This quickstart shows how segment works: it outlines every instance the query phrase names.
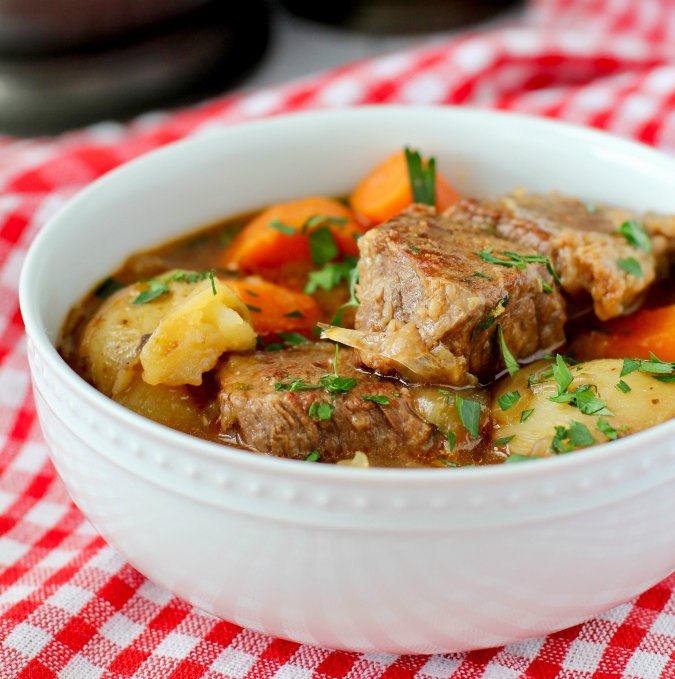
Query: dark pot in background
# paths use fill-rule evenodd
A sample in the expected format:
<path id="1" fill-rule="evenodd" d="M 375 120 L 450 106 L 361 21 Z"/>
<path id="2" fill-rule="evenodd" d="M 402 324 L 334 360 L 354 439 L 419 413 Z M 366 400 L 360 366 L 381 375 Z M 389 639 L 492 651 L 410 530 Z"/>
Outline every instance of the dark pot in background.
<path id="1" fill-rule="evenodd" d="M 486 20 L 514 5 L 519 4 L 518 0 L 326 0 L 322 2 L 315 0 L 279 0 L 289 11 L 304 18 L 324 23 L 373 34 L 404 35 L 450 30 Z"/>

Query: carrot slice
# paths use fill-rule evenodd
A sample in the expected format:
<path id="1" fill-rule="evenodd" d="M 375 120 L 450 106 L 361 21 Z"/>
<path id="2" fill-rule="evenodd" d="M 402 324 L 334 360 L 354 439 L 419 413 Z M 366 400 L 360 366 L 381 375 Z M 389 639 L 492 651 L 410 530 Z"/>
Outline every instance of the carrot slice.
<path id="1" fill-rule="evenodd" d="M 404 151 L 398 151 L 378 165 L 361 181 L 350 195 L 349 202 L 359 221 L 369 228 L 392 218 L 412 203 L 412 196 L 407 163 Z M 436 193 L 436 209 L 442 212 L 462 197 L 460 195 L 437 170 L 435 183 Z"/>
<path id="2" fill-rule="evenodd" d="M 594 330 L 581 335 L 573 344 L 573 352 L 581 358 L 650 358 L 651 351 L 660 359 L 666 361 L 675 361 L 675 304 L 661 307 L 641 310 L 624 318 L 615 319 L 603 324 L 600 331 Z"/>
<path id="3" fill-rule="evenodd" d="M 312 264 L 312 256 L 309 242 L 312 231 L 327 225 L 341 254 L 354 256 L 359 254 L 356 239 L 364 230 L 354 219 L 350 209 L 335 200 L 322 197 L 309 197 L 272 206 L 250 221 L 225 250 L 222 260 L 222 266 L 248 272 L 262 272 L 280 267 L 285 264 L 297 262 Z M 328 218 L 321 224 L 320 217 Z"/>
<path id="4" fill-rule="evenodd" d="M 308 295 L 266 281 L 258 276 L 250 276 L 242 279 L 225 280 L 227 284 L 235 290 L 251 312 L 251 322 L 256 332 L 261 335 L 283 332 L 296 332 L 311 335 L 320 317 L 320 309 L 315 299 Z"/>

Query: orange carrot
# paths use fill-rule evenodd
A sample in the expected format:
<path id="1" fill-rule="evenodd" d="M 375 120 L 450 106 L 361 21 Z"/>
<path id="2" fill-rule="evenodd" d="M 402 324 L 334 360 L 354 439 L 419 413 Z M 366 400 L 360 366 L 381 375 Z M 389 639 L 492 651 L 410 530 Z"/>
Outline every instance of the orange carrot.
<path id="1" fill-rule="evenodd" d="M 328 226 L 341 255 L 358 255 L 357 236 L 365 230 L 358 225 L 349 209 L 336 200 L 320 197 L 309 197 L 272 206 L 250 221 L 231 243 L 224 253 L 222 261 L 223 266 L 247 272 L 262 272 L 280 267 L 285 264 L 298 262 L 312 264 L 312 251 L 310 247 L 311 232 Z M 321 217 L 329 218 L 322 223 Z"/>
<path id="2" fill-rule="evenodd" d="M 350 196 L 349 202 L 357 217 L 368 228 L 386 221 L 396 215 L 413 202 L 405 151 L 398 151 L 378 165 L 360 182 Z M 442 211 L 460 199 L 460 195 L 437 170 L 435 185 L 437 210 Z"/>
<path id="3" fill-rule="evenodd" d="M 283 332 L 297 332 L 310 336 L 320 318 L 320 309 L 315 299 L 308 295 L 268 282 L 258 276 L 250 276 L 242 279 L 225 280 L 227 284 L 235 290 L 251 312 L 251 322 L 256 332 L 261 335 Z"/>
<path id="4" fill-rule="evenodd" d="M 659 359 L 666 361 L 675 361 L 675 304 L 661 307 L 641 310 L 624 318 L 614 319 L 602 325 L 601 331 L 594 330 L 581 335 L 572 345 L 573 353 L 580 358 L 649 358 L 652 351 Z"/>

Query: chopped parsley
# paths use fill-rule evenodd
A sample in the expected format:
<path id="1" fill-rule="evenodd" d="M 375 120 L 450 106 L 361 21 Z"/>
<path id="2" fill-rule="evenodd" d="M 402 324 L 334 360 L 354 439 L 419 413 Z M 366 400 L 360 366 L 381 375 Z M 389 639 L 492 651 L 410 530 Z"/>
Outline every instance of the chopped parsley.
<path id="1" fill-rule="evenodd" d="M 621 235 L 627 240 L 629 244 L 636 248 L 640 249 L 647 253 L 651 252 L 652 248 L 651 238 L 645 230 L 641 222 L 634 220 L 628 220 L 621 225 L 618 230 Z"/>
<path id="2" fill-rule="evenodd" d="M 408 249 L 412 254 L 418 254 L 420 253 L 420 249 L 414 246 L 410 245 L 409 244 Z"/>
<path id="3" fill-rule="evenodd" d="M 639 261 L 633 257 L 626 258 L 617 260 L 617 264 L 623 271 L 636 278 L 642 278 L 644 275 L 642 268 Z"/>
<path id="4" fill-rule="evenodd" d="M 489 276 L 478 271 L 474 271 L 476 272 L 473 272 L 472 276 L 481 278 L 489 280 L 492 280 L 492 277 Z"/>
<path id="5" fill-rule="evenodd" d="M 509 349 L 505 341 L 501 324 L 497 324 L 499 343 L 503 360 L 506 368 L 510 375 L 513 376 L 519 371 L 520 367 L 517 361 Z"/>
<path id="6" fill-rule="evenodd" d="M 556 381 L 558 390 L 557 395 L 559 397 L 566 393 L 573 380 L 573 377 L 570 370 L 563 357 L 559 353 L 556 357 L 556 363 L 551 367 L 552 375 Z"/>
<path id="7" fill-rule="evenodd" d="M 561 282 L 553 267 L 550 258 L 544 255 L 537 254 L 529 255 L 524 255 L 511 251 L 500 251 L 496 254 L 502 255 L 499 258 L 492 255 L 493 248 L 490 247 L 477 254 L 485 262 L 513 268 L 525 269 L 528 263 L 544 263 L 556 283 L 560 284 Z"/>
<path id="8" fill-rule="evenodd" d="M 509 463 L 513 463 L 526 461 L 536 459 L 538 459 L 537 456 L 529 456 L 515 453 L 511 453 L 504 461 L 504 464 Z"/>
<path id="9" fill-rule="evenodd" d="M 409 148 L 404 149 L 413 201 L 412 202 L 435 206 L 435 170 L 436 163 L 433 157 L 429 159 L 425 167 L 420 153 Z"/>
<path id="10" fill-rule="evenodd" d="M 556 426 L 555 430 L 555 434 L 551 443 L 551 451 L 557 454 L 562 454 L 593 445 L 597 442 L 586 425 L 576 421 L 570 421 L 569 427 Z"/>
<path id="11" fill-rule="evenodd" d="M 440 458 L 437 458 L 438 462 L 439 462 L 445 466 L 452 467 L 458 467 L 459 465 L 455 462 L 442 458 L 438 457 Z"/>
<path id="12" fill-rule="evenodd" d="M 303 319 L 304 315 L 298 310 L 294 310 L 284 315 L 285 317 L 290 318 L 298 318 Z"/>
<path id="13" fill-rule="evenodd" d="M 217 294 L 213 270 L 198 272 L 175 271 L 167 275 L 150 279 L 142 282 L 149 286 L 132 301 L 133 304 L 145 304 L 165 294 L 168 294 L 170 290 L 169 286 L 171 282 L 194 283 L 210 278 L 213 294 Z"/>
<path id="14" fill-rule="evenodd" d="M 246 307 L 252 312 L 259 313 L 261 312 L 261 308 L 254 305 L 246 304 Z"/>
<path id="15" fill-rule="evenodd" d="M 519 400 L 521 396 L 519 392 L 517 390 L 510 392 L 508 392 L 497 398 L 497 400 L 502 410 L 505 411 L 514 405 Z"/>
<path id="16" fill-rule="evenodd" d="M 308 413 L 311 418 L 316 421 L 325 421 L 331 419 L 336 406 L 326 402 L 318 402 L 314 401 L 309 408 Z"/>
<path id="17" fill-rule="evenodd" d="M 472 332 L 472 337 L 474 338 L 481 332 L 492 326 L 497 318 L 505 312 L 505 308 L 509 302 L 509 295 L 505 295 L 485 317 L 478 321 Z"/>
<path id="18" fill-rule="evenodd" d="M 391 402 L 388 397 L 384 395 L 365 395 L 367 396 L 362 396 L 362 400 L 375 402 L 379 405 L 387 405 Z"/>
<path id="19" fill-rule="evenodd" d="M 288 236 L 293 236 L 296 232 L 296 228 L 292 226 L 285 224 L 278 219 L 274 219 L 269 222 L 269 226 L 274 229 Z"/>
<path id="20" fill-rule="evenodd" d="M 618 389 L 624 393 L 627 393 L 631 391 L 631 387 L 623 380 L 621 380 L 614 386 Z"/>
<path id="21" fill-rule="evenodd" d="M 606 435 L 609 440 L 615 440 L 618 436 L 618 431 L 605 419 L 599 416 L 596 426 L 597 430 Z"/>
<path id="22" fill-rule="evenodd" d="M 515 436 L 516 435 L 512 435 L 504 437 L 498 439 L 493 442 L 493 445 L 496 447 L 502 446 L 508 444 Z"/>
<path id="23" fill-rule="evenodd" d="M 304 459 L 306 460 L 304 461 L 314 462 L 319 461 L 321 456 L 319 451 L 315 450 L 309 453 Z"/>
<path id="24" fill-rule="evenodd" d="M 454 431 L 450 430 L 444 433 L 441 429 L 437 429 L 440 434 L 447 440 L 448 444 L 448 448 L 450 452 L 454 452 L 456 441 L 456 435 Z"/>
<path id="25" fill-rule="evenodd" d="M 457 394 L 455 401 L 461 422 L 465 428 L 473 438 L 478 438 L 479 434 L 479 430 L 481 407 L 479 402 L 469 399 L 465 399 Z"/>
<path id="26" fill-rule="evenodd" d="M 662 382 L 671 383 L 675 383 L 675 363 L 665 362 L 659 359 L 654 354 L 650 352 L 650 359 L 638 359 L 624 358 L 623 365 L 620 377 L 627 375 L 636 370 L 640 372 L 649 374 L 657 380 Z"/>
<path id="27" fill-rule="evenodd" d="M 328 225 L 332 224 L 336 225 L 340 228 L 346 224 L 348 220 L 346 217 L 335 217 L 321 214 L 317 214 L 310 217 L 302 226 L 301 233 L 304 235 L 308 230 L 321 225 Z"/>
<path id="28" fill-rule="evenodd" d="M 304 292 L 308 294 L 314 294 L 320 288 L 326 291 L 332 290 L 343 281 L 349 280 L 352 272 L 355 268 L 358 260 L 356 257 L 347 257 L 341 262 L 331 262 L 324 265 L 322 269 L 310 272 L 308 282 L 305 287 Z"/>
<path id="29" fill-rule="evenodd" d="M 329 226 L 322 226 L 311 231 L 308 237 L 310 253 L 313 263 L 318 266 L 322 266 L 334 259 L 339 254 L 339 250 Z"/>
<path id="30" fill-rule="evenodd" d="M 275 383 L 274 387 L 276 391 L 286 391 L 294 392 L 304 390 L 320 389 L 322 385 L 315 385 L 309 384 L 302 378 L 291 378 L 289 377 Z"/>
<path id="31" fill-rule="evenodd" d="M 320 385 L 324 387 L 328 392 L 333 394 L 338 393 L 347 393 L 357 385 L 357 380 L 354 378 L 342 377 L 337 373 L 339 350 L 339 345 L 335 344 L 335 355 L 333 363 L 333 373 L 323 375 L 320 379 Z"/>
<path id="32" fill-rule="evenodd" d="M 342 322 L 344 311 L 348 308 L 359 307 L 359 301 L 356 295 L 355 289 L 358 282 L 359 275 L 358 268 L 354 265 L 349 274 L 349 293 L 350 295 L 349 300 L 339 307 L 331 321 L 331 325 L 340 325 Z"/>
<path id="33" fill-rule="evenodd" d="M 593 390 L 596 389 L 595 385 L 585 384 L 580 386 L 571 392 L 567 392 L 550 397 L 549 400 L 559 403 L 567 403 L 572 406 L 578 408 L 581 413 L 588 415 L 614 415 L 606 406 L 606 404 L 597 396 Z"/>
<path id="34" fill-rule="evenodd" d="M 283 340 L 284 346 L 289 347 L 296 346 L 300 344 L 304 343 L 308 341 L 304 336 L 297 333 L 291 332 L 292 333 L 279 332 L 278 334 Z"/>
<path id="35" fill-rule="evenodd" d="M 284 344 L 282 343 L 270 343 L 264 347 L 264 351 L 267 352 L 271 352 L 278 351 L 284 348 Z"/>
<path id="36" fill-rule="evenodd" d="M 112 295 L 112 294 L 125 287 L 125 284 L 112 277 L 108 277 L 101 282 L 97 287 L 94 292 L 97 297 L 104 299 Z"/>
<path id="37" fill-rule="evenodd" d="M 520 421 L 520 423 L 524 423 L 532 414 L 534 411 L 534 409 L 526 409 L 521 412 Z"/>

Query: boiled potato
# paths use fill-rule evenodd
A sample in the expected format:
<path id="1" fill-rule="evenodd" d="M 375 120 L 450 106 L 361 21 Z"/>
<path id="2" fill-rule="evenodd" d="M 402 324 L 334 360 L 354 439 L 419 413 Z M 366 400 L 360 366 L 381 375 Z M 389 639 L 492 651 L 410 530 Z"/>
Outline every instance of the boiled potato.
<path id="1" fill-rule="evenodd" d="M 155 280 L 166 284 L 169 291 L 142 305 L 133 303 L 149 286 L 145 283 L 133 284 L 119 291 L 106 300 L 89 322 L 83 333 L 78 352 L 84 364 L 84 372 L 97 388 L 107 395 L 115 397 L 126 389 L 141 375 L 146 382 L 155 385 L 201 384 L 202 373 L 214 367 L 223 351 L 249 349 L 255 347 L 255 334 L 249 322 L 249 311 L 230 287 L 217 280 L 213 281 L 215 296 L 210 279 L 192 283 L 175 279 L 178 272 L 172 271 Z"/>
<path id="2" fill-rule="evenodd" d="M 480 449 L 491 428 L 489 396 L 485 390 L 478 388 L 469 388 L 460 390 L 444 389 L 428 386 L 415 386 L 410 388 L 410 392 L 413 397 L 413 407 L 420 417 L 436 427 L 443 435 L 449 436 L 453 443 L 447 445 L 447 453 L 444 457 L 450 462 L 467 464 L 471 462 L 471 452 Z M 479 406 L 478 437 L 471 436 L 462 422 L 455 399 L 458 394 L 465 400 L 477 402 Z"/>
<path id="3" fill-rule="evenodd" d="M 218 281 L 205 280 L 195 285 L 191 293 L 168 311 L 141 350 L 140 361 L 143 368 L 143 380 L 151 385 L 163 384 L 173 386 L 186 384 L 201 385 L 203 373 L 214 368 L 220 356 L 226 351 L 241 351 L 253 349 L 256 344 L 256 334 L 249 320 L 248 311 L 230 287 Z"/>
<path id="4" fill-rule="evenodd" d="M 592 360 L 569 368 L 574 379 L 567 391 L 571 392 L 583 385 L 593 385 L 597 396 L 603 401 L 612 415 L 585 415 L 577 408 L 566 403 L 559 403 L 549 400 L 559 392 L 554 377 L 540 378 L 550 367 L 552 363 L 541 361 L 523 368 L 512 377 L 504 379 L 495 392 L 491 410 L 496 425 L 494 439 L 513 436 L 508 445 L 510 453 L 531 456 L 552 455 L 551 444 L 556 433 L 556 426 L 569 427 L 572 421 L 584 423 L 597 443 L 608 441 L 608 436 L 598 429 L 598 418 L 602 417 L 622 436 L 645 429 L 675 417 L 675 384 L 660 382 L 650 375 L 636 371 L 620 378 L 624 361 L 616 359 Z M 521 397 L 505 411 L 496 400 L 507 393 L 518 391 Z M 616 387 L 621 379 L 631 388 L 626 394 Z M 532 410 L 524 422 L 520 422 L 523 411 Z M 528 376 L 537 374 L 533 384 L 528 387 Z"/>

